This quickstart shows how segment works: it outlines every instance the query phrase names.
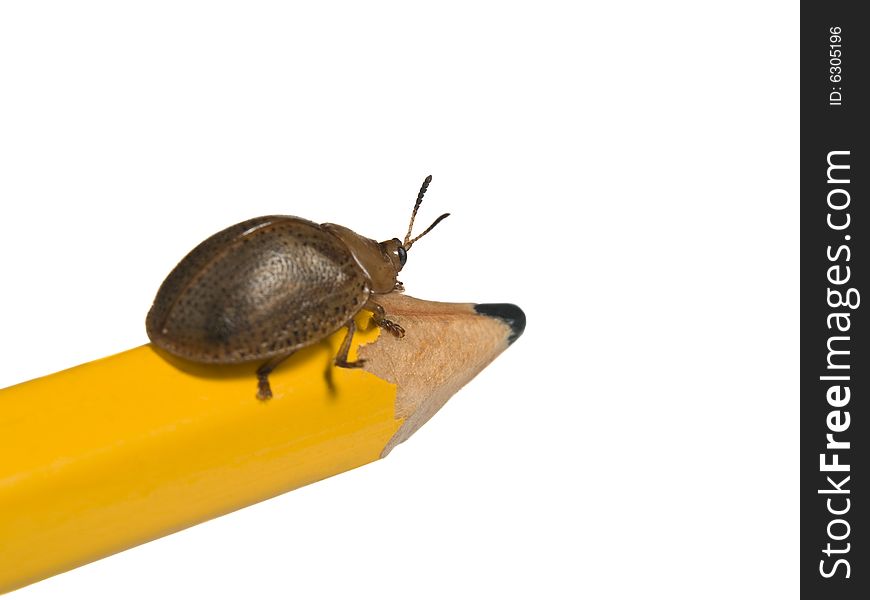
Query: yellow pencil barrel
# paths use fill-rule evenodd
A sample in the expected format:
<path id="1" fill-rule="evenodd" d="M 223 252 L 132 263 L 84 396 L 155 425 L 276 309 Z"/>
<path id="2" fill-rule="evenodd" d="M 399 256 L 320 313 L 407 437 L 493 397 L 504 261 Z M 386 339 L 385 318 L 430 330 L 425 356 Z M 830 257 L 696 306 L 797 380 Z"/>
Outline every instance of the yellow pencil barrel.
<path id="1" fill-rule="evenodd" d="M 264 403 L 256 399 L 255 365 L 221 368 L 174 364 L 148 345 L 0 391 L 0 591 L 6 591 L 377 459 L 402 422 L 394 417 L 395 386 L 362 370 L 332 369 L 332 387 L 324 374 L 343 335 L 338 333 L 325 344 L 301 352 L 272 374 L 274 398 Z M 371 341 L 378 333 L 373 329 L 356 336 L 355 342 Z"/>

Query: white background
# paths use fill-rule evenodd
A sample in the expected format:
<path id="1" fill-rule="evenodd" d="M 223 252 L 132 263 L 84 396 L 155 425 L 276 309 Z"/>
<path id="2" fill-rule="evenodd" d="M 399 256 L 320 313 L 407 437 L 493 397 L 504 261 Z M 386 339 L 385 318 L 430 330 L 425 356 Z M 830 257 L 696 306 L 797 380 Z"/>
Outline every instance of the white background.
<path id="1" fill-rule="evenodd" d="M 409 294 L 439 301 L 516 302 L 529 316 L 526 334 L 389 458 L 31 586 L 8 598 L 442 598 L 446 597 L 671 598 L 796 597 L 798 586 L 798 4 L 786 2 L 435 3 L 325 2 L 308 9 L 285 2 L 82 2 L 3 2 L 0 10 L 0 388 L 145 343 L 144 317 L 159 283 L 179 258 L 206 236 L 243 218 L 276 212 L 341 223 L 378 240 L 402 235 L 421 179 L 435 175 L 419 219 L 422 226 L 446 210 L 454 215 L 414 248 L 402 276 Z"/>

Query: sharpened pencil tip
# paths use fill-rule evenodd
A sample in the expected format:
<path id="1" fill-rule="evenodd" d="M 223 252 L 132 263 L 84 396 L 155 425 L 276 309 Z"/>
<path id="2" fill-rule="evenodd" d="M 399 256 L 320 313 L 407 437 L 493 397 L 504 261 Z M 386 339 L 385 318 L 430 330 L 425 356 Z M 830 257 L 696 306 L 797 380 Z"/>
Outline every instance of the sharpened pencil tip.
<path id="1" fill-rule="evenodd" d="M 498 318 L 507 323 L 511 328 L 512 332 L 508 339 L 509 345 L 522 335 L 526 325 L 526 317 L 524 312 L 517 305 L 506 303 L 494 303 L 492 304 L 475 304 L 475 311 L 479 314 Z"/>

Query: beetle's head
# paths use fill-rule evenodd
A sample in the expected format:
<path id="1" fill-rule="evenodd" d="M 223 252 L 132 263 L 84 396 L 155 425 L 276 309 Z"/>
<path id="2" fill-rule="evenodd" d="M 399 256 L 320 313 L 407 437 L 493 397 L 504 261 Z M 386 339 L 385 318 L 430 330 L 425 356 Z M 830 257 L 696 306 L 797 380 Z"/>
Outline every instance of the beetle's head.
<path id="1" fill-rule="evenodd" d="M 397 272 L 401 271 L 405 264 L 407 259 L 407 254 L 413 244 L 428 233 L 439 223 L 444 219 L 449 216 L 449 213 L 442 214 L 421 234 L 411 239 L 411 235 L 414 222 L 417 212 L 420 206 L 424 195 L 432 179 L 432 175 L 428 175 L 425 179 L 421 187 L 413 209 L 407 233 L 404 240 L 400 242 L 399 238 L 395 238 L 380 243 L 379 245 L 384 253 L 389 257 L 390 261 Z"/>
<path id="2" fill-rule="evenodd" d="M 407 252 L 398 238 L 393 238 L 393 239 L 382 242 L 379 245 L 383 252 L 388 258 L 392 266 L 395 270 L 397 272 L 401 271 L 407 259 Z"/>

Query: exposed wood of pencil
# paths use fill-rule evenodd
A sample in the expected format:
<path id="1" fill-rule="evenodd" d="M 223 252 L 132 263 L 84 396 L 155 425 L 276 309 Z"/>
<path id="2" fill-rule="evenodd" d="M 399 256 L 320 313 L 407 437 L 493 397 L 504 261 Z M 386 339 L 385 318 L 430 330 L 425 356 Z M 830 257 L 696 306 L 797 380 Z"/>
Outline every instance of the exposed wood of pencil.
<path id="1" fill-rule="evenodd" d="M 367 359 L 366 369 L 381 378 L 397 384 L 396 416 L 404 421 L 402 425 L 383 450 L 383 457 L 398 444 L 406 440 L 441 408 L 451 396 L 476 375 L 507 347 L 511 329 L 504 321 L 479 315 L 472 304 L 425 302 L 404 295 L 390 295 L 383 305 L 391 313 L 396 315 L 406 329 L 406 337 L 399 339 L 384 335 L 377 343 L 361 348 L 360 357 Z"/>
<path id="2" fill-rule="evenodd" d="M 7 591 L 380 458 L 418 429 L 458 390 L 507 347 L 511 328 L 501 319 L 478 315 L 472 304 L 442 304 L 392 294 L 382 300 L 388 314 L 406 328 L 406 338 L 396 339 L 369 326 L 367 313 L 358 318 L 363 331 L 356 336 L 351 354 L 368 360 L 363 370 L 327 369 L 344 334 L 340 331 L 323 344 L 299 352 L 271 375 L 274 398 L 264 403 L 256 400 L 255 364 L 223 367 L 179 362 L 147 345 L 0 391 L 0 592 Z"/>

